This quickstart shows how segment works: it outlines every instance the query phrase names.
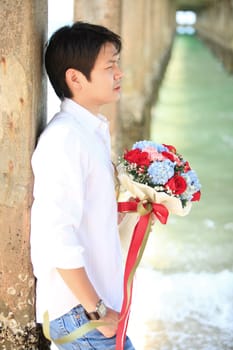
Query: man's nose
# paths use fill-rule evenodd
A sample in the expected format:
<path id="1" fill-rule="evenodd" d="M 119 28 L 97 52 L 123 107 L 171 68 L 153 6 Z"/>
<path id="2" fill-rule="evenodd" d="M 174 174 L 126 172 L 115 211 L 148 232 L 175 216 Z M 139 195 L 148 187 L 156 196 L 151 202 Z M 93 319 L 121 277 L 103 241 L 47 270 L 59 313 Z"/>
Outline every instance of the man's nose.
<path id="1" fill-rule="evenodd" d="M 116 71 L 114 75 L 114 77 L 117 81 L 117 79 L 121 79 L 122 78 L 124 74 L 122 70 L 121 70 L 119 66 L 118 68 L 117 66 Z"/>

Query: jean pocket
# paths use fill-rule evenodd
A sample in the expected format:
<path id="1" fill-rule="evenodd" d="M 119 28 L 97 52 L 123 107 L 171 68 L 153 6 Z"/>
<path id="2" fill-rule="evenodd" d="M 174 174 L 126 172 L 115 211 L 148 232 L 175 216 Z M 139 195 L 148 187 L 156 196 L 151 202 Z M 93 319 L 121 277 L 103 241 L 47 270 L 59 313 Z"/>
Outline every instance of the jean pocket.
<path id="1" fill-rule="evenodd" d="M 50 330 L 51 338 L 56 341 L 56 339 L 60 338 L 69 334 L 89 321 L 85 318 L 84 309 L 79 306 L 74 308 L 66 314 L 50 322 Z"/>

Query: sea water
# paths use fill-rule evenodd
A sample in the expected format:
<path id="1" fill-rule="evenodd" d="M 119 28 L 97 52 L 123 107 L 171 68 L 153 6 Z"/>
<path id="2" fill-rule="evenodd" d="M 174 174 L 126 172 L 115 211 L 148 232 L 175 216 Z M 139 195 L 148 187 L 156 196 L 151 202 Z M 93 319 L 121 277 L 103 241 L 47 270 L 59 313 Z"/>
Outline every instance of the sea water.
<path id="1" fill-rule="evenodd" d="M 169 216 L 168 224 L 164 226 L 157 223 L 149 239 L 144 256 L 136 275 L 131 316 L 129 326 L 129 333 L 135 345 L 136 350 L 233 350 L 233 189 L 232 185 L 233 164 L 232 160 L 233 142 L 233 101 L 232 97 L 233 85 L 233 77 L 224 70 L 219 62 L 196 36 L 177 36 L 174 43 L 172 57 L 166 72 L 159 94 L 159 99 L 152 112 L 151 139 L 156 142 L 174 145 L 181 154 L 189 161 L 191 166 L 198 174 L 202 187 L 202 196 L 200 202 L 194 203 L 190 215 L 182 218 Z"/>
<path id="2" fill-rule="evenodd" d="M 228 270 L 221 271 L 216 273 L 210 272 L 180 272 L 169 274 L 160 272 L 147 268 L 140 268 L 137 272 L 134 288 L 134 297 L 129 328 L 129 334 L 134 342 L 137 350 L 228 350 L 233 349 L 233 272 Z"/>

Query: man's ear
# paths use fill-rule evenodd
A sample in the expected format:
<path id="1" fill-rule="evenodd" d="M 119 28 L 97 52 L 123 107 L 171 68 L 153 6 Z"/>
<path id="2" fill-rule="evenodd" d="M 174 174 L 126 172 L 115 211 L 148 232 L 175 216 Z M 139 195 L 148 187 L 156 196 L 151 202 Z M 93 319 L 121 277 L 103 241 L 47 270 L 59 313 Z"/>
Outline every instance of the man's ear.
<path id="1" fill-rule="evenodd" d="M 75 91 L 73 90 L 79 91 L 82 87 L 82 73 L 79 71 L 72 68 L 70 68 L 66 70 L 65 75 L 66 82 L 71 91 Z"/>

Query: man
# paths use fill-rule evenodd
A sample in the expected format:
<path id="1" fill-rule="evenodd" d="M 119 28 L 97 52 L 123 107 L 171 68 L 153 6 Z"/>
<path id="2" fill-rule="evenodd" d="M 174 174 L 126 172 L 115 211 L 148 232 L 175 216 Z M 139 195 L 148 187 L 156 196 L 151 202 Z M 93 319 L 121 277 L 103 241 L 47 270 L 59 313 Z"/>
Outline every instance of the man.
<path id="1" fill-rule="evenodd" d="M 116 334 L 123 295 L 123 273 L 120 244 L 117 223 L 117 206 L 114 187 L 114 173 L 110 156 L 110 139 L 107 120 L 98 113 L 101 106 L 118 100 L 120 96 L 120 87 L 123 74 L 118 65 L 121 48 L 121 41 L 119 36 L 104 27 L 76 21 L 72 26 L 65 26 L 53 34 L 47 46 L 45 56 L 45 66 L 53 88 L 61 100 L 61 110 L 50 122 L 41 136 L 32 158 L 32 165 L 35 179 L 31 223 L 31 254 L 34 271 L 37 281 L 37 295 L 36 306 L 38 322 L 43 322 L 43 314 L 47 309 L 49 313 L 51 338 L 56 339 L 68 334 L 92 319 L 100 319 L 107 324 L 70 343 L 58 346 L 59 349 L 115 349 Z M 125 350 L 134 350 L 128 337 L 125 343 Z"/>

